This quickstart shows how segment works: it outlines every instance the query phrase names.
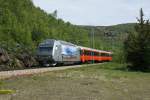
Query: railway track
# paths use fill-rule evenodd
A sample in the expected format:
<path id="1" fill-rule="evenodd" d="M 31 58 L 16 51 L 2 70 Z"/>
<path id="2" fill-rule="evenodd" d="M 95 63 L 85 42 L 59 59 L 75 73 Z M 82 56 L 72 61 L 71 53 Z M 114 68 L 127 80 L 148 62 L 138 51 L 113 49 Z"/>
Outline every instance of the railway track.
<path id="1" fill-rule="evenodd" d="M 69 66 L 55 67 L 42 68 L 32 69 L 19 70 L 9 71 L 4 71 L 0 72 L 0 80 L 5 79 L 11 78 L 14 77 L 24 76 L 38 74 L 47 72 L 54 71 L 62 70 L 74 68 L 86 67 L 87 66 L 96 65 L 101 64 L 99 63 L 97 64 L 89 64 L 79 65 Z"/>

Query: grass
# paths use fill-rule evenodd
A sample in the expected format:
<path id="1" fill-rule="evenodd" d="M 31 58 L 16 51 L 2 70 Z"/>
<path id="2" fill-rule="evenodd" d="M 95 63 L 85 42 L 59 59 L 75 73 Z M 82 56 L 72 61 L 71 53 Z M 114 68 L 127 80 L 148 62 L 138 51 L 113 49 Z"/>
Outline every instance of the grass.
<path id="1" fill-rule="evenodd" d="M 15 92 L 12 90 L 0 90 L 0 94 L 11 94 Z"/>
<path id="2" fill-rule="evenodd" d="M 73 69 L 69 69 L 62 71 L 56 71 L 37 75 L 26 77 L 22 77 L 6 80 L 2 80 L 0 83 L 0 89 L 8 89 L 17 91 L 11 98 L 11 99 L 16 100 L 32 100 L 45 100 L 150 100 L 150 73 L 134 72 L 129 72 L 125 70 L 121 67 L 125 65 L 113 63 L 104 63 L 106 64 L 102 64 L 93 66 L 89 66 L 81 68 Z M 4 95 L 0 95 L 0 100 L 8 100 L 5 98 L 10 96 L 8 93 L 7 95 L 3 96 Z"/>

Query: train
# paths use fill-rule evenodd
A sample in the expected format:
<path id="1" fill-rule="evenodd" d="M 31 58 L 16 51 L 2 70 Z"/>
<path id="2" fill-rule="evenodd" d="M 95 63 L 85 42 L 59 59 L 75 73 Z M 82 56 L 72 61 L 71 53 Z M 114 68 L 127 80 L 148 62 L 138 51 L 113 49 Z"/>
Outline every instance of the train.
<path id="1" fill-rule="evenodd" d="M 81 46 L 76 45 L 72 43 L 60 40 L 52 39 L 47 39 L 42 42 L 41 42 L 37 48 L 37 54 L 36 52 L 37 59 L 40 65 L 47 66 L 58 66 L 62 65 L 79 64 L 88 63 L 99 62 L 112 61 L 112 52 L 111 52 L 100 50 L 95 49 Z"/>

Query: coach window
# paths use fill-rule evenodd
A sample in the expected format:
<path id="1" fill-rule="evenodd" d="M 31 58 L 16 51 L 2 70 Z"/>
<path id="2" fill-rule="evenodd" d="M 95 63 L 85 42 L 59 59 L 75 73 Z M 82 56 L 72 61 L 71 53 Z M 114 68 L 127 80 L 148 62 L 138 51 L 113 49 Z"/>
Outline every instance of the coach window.
<path id="1" fill-rule="evenodd" d="M 91 55 L 90 51 L 87 51 L 87 54 L 88 56 Z"/>
<path id="2" fill-rule="evenodd" d="M 84 51 L 84 54 L 87 55 L 88 55 L 88 51 Z"/>
<path id="3" fill-rule="evenodd" d="M 89 55 L 89 51 L 86 51 L 86 55 Z"/>
<path id="4" fill-rule="evenodd" d="M 101 52 L 100 51 L 99 56 L 101 56 Z"/>
<path id="5" fill-rule="evenodd" d="M 103 53 L 99 54 L 102 56 L 103 56 Z"/>
<path id="6" fill-rule="evenodd" d="M 93 52 L 91 51 L 90 50 L 88 54 L 89 56 L 93 55 Z"/>
<path id="7" fill-rule="evenodd" d="M 100 53 L 96 52 L 96 56 L 99 56 L 99 54 Z"/>
<path id="8" fill-rule="evenodd" d="M 86 49 L 85 51 L 84 49 L 84 55 L 88 54 L 87 53 Z"/>
<path id="9" fill-rule="evenodd" d="M 91 55 L 91 51 L 88 51 L 88 55 L 90 56 Z"/>
<path id="10" fill-rule="evenodd" d="M 109 54 L 107 52 L 106 56 L 109 57 Z"/>
<path id="11" fill-rule="evenodd" d="M 91 56 L 94 56 L 94 52 L 92 50 L 90 53 Z"/>
<path id="12" fill-rule="evenodd" d="M 101 53 L 99 53 L 99 56 L 101 56 Z"/>
<path id="13" fill-rule="evenodd" d="M 101 56 L 100 52 L 98 52 L 98 56 Z"/>
<path id="14" fill-rule="evenodd" d="M 109 55 L 110 54 L 106 53 L 106 56 L 109 57 Z"/>
<path id="15" fill-rule="evenodd" d="M 94 52 L 94 56 L 98 56 L 98 53 L 96 52 Z"/>
<path id="16" fill-rule="evenodd" d="M 105 54 L 103 53 L 101 53 L 101 56 L 105 56 Z"/>
<path id="17" fill-rule="evenodd" d="M 96 52 L 92 52 L 95 54 L 92 55 L 96 56 Z"/>
<path id="18" fill-rule="evenodd" d="M 88 51 L 85 51 L 85 55 L 88 55 Z"/>

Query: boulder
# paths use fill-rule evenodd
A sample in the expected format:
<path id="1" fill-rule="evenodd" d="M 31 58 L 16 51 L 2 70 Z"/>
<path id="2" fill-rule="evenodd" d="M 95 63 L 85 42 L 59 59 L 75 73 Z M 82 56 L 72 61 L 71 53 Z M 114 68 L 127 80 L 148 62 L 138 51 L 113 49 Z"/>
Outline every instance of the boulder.
<path id="1" fill-rule="evenodd" d="M 24 66 L 23 62 L 16 58 L 15 57 L 11 63 L 11 67 L 18 69 L 20 68 L 24 68 Z"/>
<path id="2" fill-rule="evenodd" d="M 31 67 L 39 65 L 38 64 L 36 60 L 32 55 L 32 54 L 26 52 L 22 52 L 24 53 L 20 53 L 18 56 L 18 60 L 19 59 L 23 62 L 26 67 Z"/>
<path id="3" fill-rule="evenodd" d="M 8 54 L 4 49 L 0 48 L 0 65 L 3 64 L 7 64 L 8 63 L 10 59 Z"/>

